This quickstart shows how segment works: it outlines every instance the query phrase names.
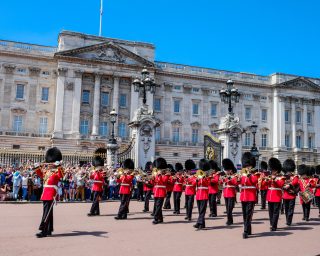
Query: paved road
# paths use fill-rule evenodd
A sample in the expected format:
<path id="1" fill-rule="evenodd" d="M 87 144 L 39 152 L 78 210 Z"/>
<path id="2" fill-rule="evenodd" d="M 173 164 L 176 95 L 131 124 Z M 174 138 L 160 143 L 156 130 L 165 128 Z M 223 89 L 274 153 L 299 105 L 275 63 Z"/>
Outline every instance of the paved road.
<path id="1" fill-rule="evenodd" d="M 43 207 L 39 204 L 0 204 L 0 256 L 55 255 L 81 256 L 110 255 L 122 256 L 127 255 L 133 256 L 138 255 L 162 256 L 166 255 L 183 256 L 195 255 L 199 256 L 218 255 L 265 255 L 272 256 L 320 255 L 320 220 L 317 209 L 312 209 L 310 222 L 301 222 L 302 210 L 300 205 L 296 205 L 296 213 L 294 217 L 294 225 L 290 227 L 285 227 L 285 216 L 281 216 L 279 222 L 279 230 L 275 232 L 269 232 L 269 225 L 266 211 L 261 211 L 259 206 L 256 206 L 253 223 L 253 236 L 246 240 L 242 240 L 242 221 L 240 205 L 235 208 L 234 225 L 229 227 L 225 226 L 226 218 L 223 205 L 218 208 L 219 217 L 207 220 L 207 230 L 195 231 L 192 226 L 195 222 L 189 223 L 184 220 L 184 215 L 174 216 L 171 211 L 165 211 L 165 224 L 151 225 L 152 219 L 148 213 L 142 213 L 142 203 L 133 201 L 130 206 L 130 213 L 127 220 L 116 221 L 114 217 L 120 202 L 108 202 L 101 204 L 101 217 L 87 217 L 86 215 L 91 205 L 87 203 L 60 204 L 54 209 L 55 215 L 55 231 L 52 237 L 37 239 L 34 235 L 37 231 Z M 197 217 L 196 208 L 193 217 Z"/>

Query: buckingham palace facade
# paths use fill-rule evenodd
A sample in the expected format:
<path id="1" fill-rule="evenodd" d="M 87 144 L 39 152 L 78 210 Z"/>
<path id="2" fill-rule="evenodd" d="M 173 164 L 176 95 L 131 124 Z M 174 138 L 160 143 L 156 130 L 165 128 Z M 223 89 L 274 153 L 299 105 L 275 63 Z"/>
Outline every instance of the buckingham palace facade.
<path id="1" fill-rule="evenodd" d="M 280 159 L 293 158 L 299 163 L 314 164 L 320 162 L 320 79 L 277 73 L 266 76 L 213 69 L 156 61 L 154 44 L 106 38 L 62 30 L 58 37 L 58 47 L 51 47 L 10 41 L 0 40 L 0 148 L 27 150 L 43 150 L 53 145 L 68 151 L 93 151 L 98 148 L 104 148 L 111 131 L 111 126 L 109 113 L 114 108 L 118 114 L 118 119 L 115 125 L 116 136 L 120 144 L 127 145 L 131 137 L 129 124 L 141 100 L 133 88 L 132 80 L 139 75 L 143 67 L 147 67 L 158 86 L 154 95 L 147 92 L 147 103 L 152 109 L 160 124 L 155 131 L 156 145 L 155 156 L 162 156 L 173 162 L 185 160 L 189 158 L 198 160 L 203 157 L 203 134 L 216 132 L 223 117 L 227 114 L 227 107 L 220 99 L 219 91 L 226 86 L 226 81 L 232 79 L 241 94 L 240 102 L 234 105 L 234 112 L 239 118 L 244 131 L 242 138 L 242 151 L 250 150 L 253 142 L 253 138 L 250 127 L 254 121 L 258 126 L 256 141 L 263 161 L 274 155 Z"/>

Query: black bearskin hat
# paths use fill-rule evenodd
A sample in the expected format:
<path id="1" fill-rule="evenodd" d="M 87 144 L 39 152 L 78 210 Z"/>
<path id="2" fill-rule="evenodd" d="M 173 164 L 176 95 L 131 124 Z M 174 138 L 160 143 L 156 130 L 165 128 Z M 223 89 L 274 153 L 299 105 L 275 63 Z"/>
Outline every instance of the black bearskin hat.
<path id="1" fill-rule="evenodd" d="M 310 168 L 309 166 L 309 172 L 308 176 L 311 176 L 315 174 L 315 169 L 312 165 Z"/>
<path id="2" fill-rule="evenodd" d="M 269 169 L 272 171 L 277 171 L 275 172 L 280 173 L 282 169 L 282 166 L 280 160 L 276 158 L 270 158 L 268 162 Z"/>
<path id="3" fill-rule="evenodd" d="M 150 161 L 148 161 L 145 165 L 145 170 L 146 172 L 150 171 L 150 166 L 152 166 L 152 162 Z"/>
<path id="4" fill-rule="evenodd" d="M 189 159 L 185 161 L 185 169 L 187 170 L 191 170 L 196 169 L 196 165 L 194 161 L 190 159 Z"/>
<path id="5" fill-rule="evenodd" d="M 267 162 L 263 161 L 261 161 L 260 164 L 260 169 L 263 170 L 268 170 L 268 166 Z"/>
<path id="6" fill-rule="evenodd" d="M 222 165 L 224 170 L 233 170 L 233 172 L 235 168 L 233 163 L 232 160 L 231 160 L 227 158 L 226 158 L 222 160 Z"/>
<path id="7" fill-rule="evenodd" d="M 307 173 L 307 166 L 304 164 L 302 164 L 298 166 L 298 174 L 301 175 L 306 175 Z"/>
<path id="8" fill-rule="evenodd" d="M 95 156 L 92 162 L 92 165 L 95 167 L 103 167 L 104 165 L 104 159 L 100 156 Z"/>
<path id="9" fill-rule="evenodd" d="M 315 173 L 318 175 L 320 175 L 320 165 L 317 165 L 315 168 Z"/>
<path id="10" fill-rule="evenodd" d="M 175 170 L 172 164 L 167 164 L 167 168 L 172 172 L 175 173 Z"/>
<path id="11" fill-rule="evenodd" d="M 216 170 L 217 171 L 218 170 L 218 166 L 216 162 L 214 160 L 210 160 L 209 162 L 212 170 Z"/>
<path id="12" fill-rule="evenodd" d="M 178 171 L 183 171 L 183 165 L 182 164 L 178 162 L 178 163 L 175 164 L 175 169 L 178 173 Z"/>
<path id="13" fill-rule="evenodd" d="M 62 154 L 60 150 L 56 147 L 53 147 L 51 148 L 46 151 L 45 158 L 46 163 L 55 163 L 57 161 L 61 161 L 62 159 Z"/>
<path id="14" fill-rule="evenodd" d="M 154 167 L 156 167 L 158 169 L 166 169 L 167 167 L 167 163 L 165 159 L 161 157 L 157 158 L 154 162 Z"/>
<path id="15" fill-rule="evenodd" d="M 296 167 L 294 160 L 290 159 L 288 159 L 284 161 L 283 164 L 283 168 L 282 170 L 284 174 L 288 173 L 289 172 L 294 172 Z"/>
<path id="16" fill-rule="evenodd" d="M 250 153 L 252 152 L 245 152 L 242 156 L 242 166 L 243 168 L 251 166 L 253 169 L 256 165 L 256 160 L 252 154 Z"/>
<path id="17" fill-rule="evenodd" d="M 199 169 L 203 171 L 209 171 L 211 167 L 209 163 L 206 159 L 200 159 L 199 164 Z"/>
<path id="18" fill-rule="evenodd" d="M 125 159 L 123 163 L 123 168 L 126 169 L 133 170 L 134 168 L 134 161 L 132 159 L 128 158 L 129 159 Z"/>

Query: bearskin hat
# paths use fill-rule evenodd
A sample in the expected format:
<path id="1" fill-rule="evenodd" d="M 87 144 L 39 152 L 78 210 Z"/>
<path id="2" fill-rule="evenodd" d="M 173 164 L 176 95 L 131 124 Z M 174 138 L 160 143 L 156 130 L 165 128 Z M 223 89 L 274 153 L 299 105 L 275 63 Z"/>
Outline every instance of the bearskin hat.
<path id="1" fill-rule="evenodd" d="M 150 161 L 148 161 L 145 165 L 145 170 L 146 172 L 150 171 L 150 166 L 152 166 L 152 162 Z"/>
<path id="2" fill-rule="evenodd" d="M 134 161 L 132 159 L 128 158 L 129 159 L 125 159 L 123 163 L 123 168 L 126 169 L 133 170 L 134 168 Z"/>
<path id="3" fill-rule="evenodd" d="M 226 158 L 222 160 L 222 165 L 224 170 L 234 170 L 235 168 L 233 163 L 232 160 L 231 160 L 227 158 Z"/>
<path id="4" fill-rule="evenodd" d="M 309 172 L 308 176 L 311 176 L 315 174 L 315 167 L 311 166 L 310 168 L 309 166 Z"/>
<path id="5" fill-rule="evenodd" d="M 263 170 L 268 170 L 268 166 L 267 162 L 263 161 L 261 161 L 260 164 L 260 169 Z"/>
<path id="6" fill-rule="evenodd" d="M 167 167 L 167 163 L 165 159 L 161 157 L 157 158 L 154 162 L 154 167 L 156 167 L 158 169 L 166 169 Z"/>
<path id="7" fill-rule="evenodd" d="M 95 156 L 92 162 L 92 165 L 95 167 L 103 167 L 104 165 L 104 159 L 100 156 Z"/>
<path id="8" fill-rule="evenodd" d="M 61 161 L 62 159 L 62 154 L 60 150 L 56 147 L 53 147 L 51 148 L 46 151 L 45 158 L 46 163 L 55 163 L 57 161 Z"/>
<path id="9" fill-rule="evenodd" d="M 318 175 L 320 175 L 320 165 L 317 165 L 315 168 L 315 173 Z"/>
<path id="10" fill-rule="evenodd" d="M 211 167 L 209 163 L 206 159 L 200 159 L 199 164 L 199 169 L 203 171 L 209 171 Z"/>
<path id="11" fill-rule="evenodd" d="M 290 159 L 288 159 L 283 162 L 283 166 L 282 170 L 284 174 L 292 172 L 294 172 L 296 167 L 294 160 Z"/>
<path id="12" fill-rule="evenodd" d="M 301 175 L 306 175 L 307 173 L 307 166 L 304 164 L 302 164 L 298 166 L 298 174 Z"/>
<path id="13" fill-rule="evenodd" d="M 280 160 L 276 158 L 270 158 L 268 162 L 269 169 L 272 171 L 277 171 L 275 172 L 280 173 L 282 169 L 282 166 Z"/>
<path id="14" fill-rule="evenodd" d="M 172 172 L 175 173 L 175 170 L 172 164 L 167 164 L 167 168 Z"/>
<path id="15" fill-rule="evenodd" d="M 242 156 L 242 167 L 247 167 L 251 166 L 253 169 L 256 165 L 256 161 L 255 157 L 250 153 L 252 152 L 245 152 Z"/>
<path id="16" fill-rule="evenodd" d="M 175 169 L 178 173 L 178 171 L 183 171 L 183 165 L 182 164 L 178 162 L 178 163 L 175 164 Z"/>
<path id="17" fill-rule="evenodd" d="M 215 162 L 217 161 L 211 160 L 210 159 L 209 163 L 211 167 L 212 170 L 216 170 L 217 172 L 218 167 L 217 163 Z"/>
<path id="18" fill-rule="evenodd" d="M 196 169 L 196 165 L 194 161 L 190 159 L 189 159 L 185 161 L 185 169 L 187 170 L 191 170 Z"/>

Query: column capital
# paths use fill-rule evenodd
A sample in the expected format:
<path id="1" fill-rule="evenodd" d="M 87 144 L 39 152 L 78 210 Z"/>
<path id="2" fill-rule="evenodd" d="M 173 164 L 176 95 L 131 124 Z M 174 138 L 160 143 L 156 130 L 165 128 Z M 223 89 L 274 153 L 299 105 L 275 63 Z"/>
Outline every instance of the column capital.
<path id="1" fill-rule="evenodd" d="M 39 76 L 40 74 L 41 69 L 37 67 L 29 67 L 28 70 L 29 68 L 29 72 L 30 76 Z"/>
<path id="2" fill-rule="evenodd" d="M 61 67 L 57 69 L 58 75 L 59 76 L 66 76 L 67 74 L 68 69 L 63 67 Z"/>
<path id="3" fill-rule="evenodd" d="M 82 78 L 82 76 L 84 72 L 83 70 L 74 70 L 74 74 L 75 78 Z"/>
<path id="4" fill-rule="evenodd" d="M 3 64 L 4 70 L 5 68 L 5 73 L 8 74 L 13 74 L 14 70 L 15 70 L 16 66 L 12 64 Z"/>
<path id="5" fill-rule="evenodd" d="M 102 78 L 103 74 L 102 72 L 96 72 L 94 73 L 95 79 L 95 81 L 100 80 Z"/>

